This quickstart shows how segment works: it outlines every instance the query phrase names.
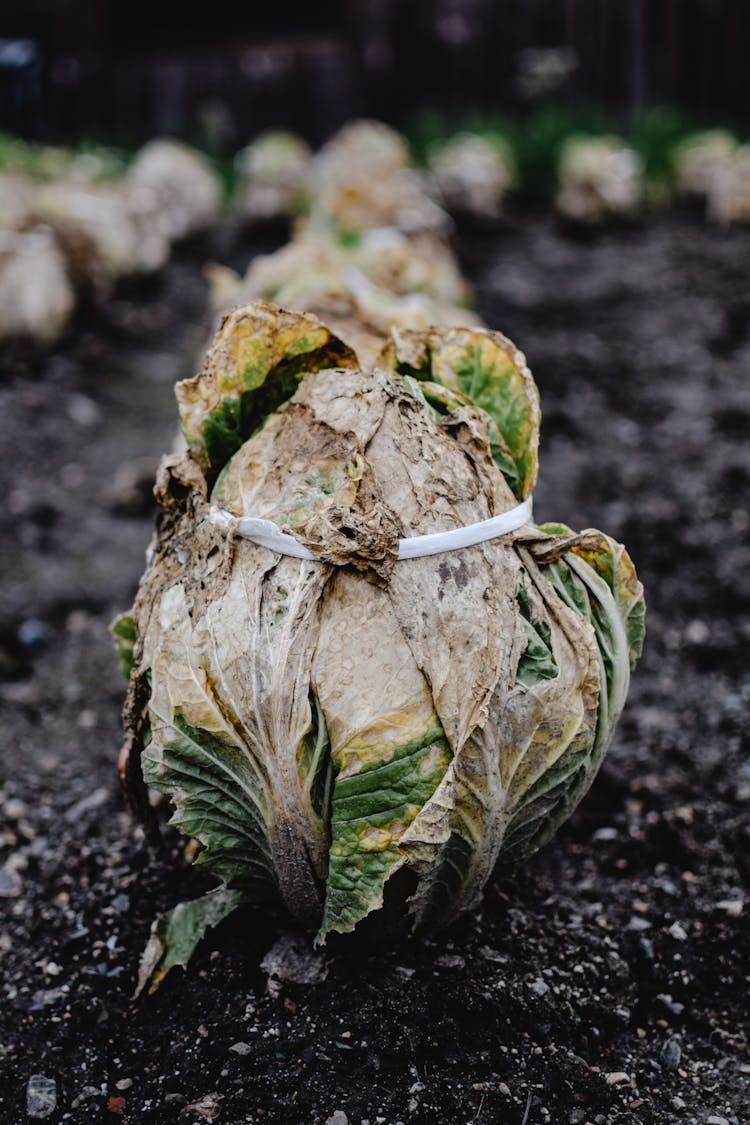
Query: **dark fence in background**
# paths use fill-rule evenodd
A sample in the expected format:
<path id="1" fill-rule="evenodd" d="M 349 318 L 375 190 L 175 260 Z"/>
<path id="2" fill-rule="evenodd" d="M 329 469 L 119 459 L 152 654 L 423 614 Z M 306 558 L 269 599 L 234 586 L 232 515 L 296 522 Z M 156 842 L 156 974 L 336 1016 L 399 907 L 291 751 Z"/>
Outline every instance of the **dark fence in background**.
<path id="1" fill-rule="evenodd" d="M 402 124 L 427 107 L 450 116 L 524 109 L 518 78 L 528 48 L 568 48 L 576 65 L 558 97 L 597 103 L 622 120 L 648 105 L 669 103 L 702 122 L 726 121 L 746 130 L 750 124 L 750 0 L 303 0 L 238 4 L 233 0 L 1 0 L 0 39 L 22 39 L 30 43 L 34 62 L 30 69 L 4 67 L 0 51 L 0 126 L 49 139 L 75 140 L 88 135 L 128 144 L 162 132 L 211 138 L 218 148 L 240 142 L 269 124 L 285 124 L 318 141 L 352 114 L 372 114 Z"/>

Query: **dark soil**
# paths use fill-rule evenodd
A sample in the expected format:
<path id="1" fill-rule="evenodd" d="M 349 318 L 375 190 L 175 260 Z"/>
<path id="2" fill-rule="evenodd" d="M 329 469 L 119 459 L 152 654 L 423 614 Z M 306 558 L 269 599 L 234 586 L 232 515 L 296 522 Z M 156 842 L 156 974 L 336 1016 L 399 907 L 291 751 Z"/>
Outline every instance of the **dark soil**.
<path id="1" fill-rule="evenodd" d="M 491 881 L 482 910 L 445 933 L 388 949 L 329 953 L 326 979 L 310 985 L 270 980 L 260 963 L 279 935 L 279 920 L 249 911 L 212 935 L 186 973 L 177 969 L 156 996 L 132 1000 L 137 962 L 155 913 L 204 888 L 206 879 L 184 865 L 175 836 L 167 834 L 161 855 L 149 849 L 122 804 L 115 773 L 122 688 L 106 625 L 131 600 L 151 530 L 147 478 L 175 431 L 171 381 L 190 372 L 206 329 L 199 252 L 182 256 L 151 293 L 123 296 L 45 360 L 6 349 L 0 395 L 3 482 L 0 601 L 2 896 L 0 1046 L 0 1121 L 25 1122 L 27 1082 L 35 1074 L 56 1080 L 56 1108 L 47 1120 L 79 1122 L 219 1122 L 482 1125 L 750 1121 L 750 890 L 750 763 L 743 751 L 748 706 L 750 341 L 750 231 L 719 234 L 677 219 L 578 241 L 537 220 L 497 230 L 464 232 L 459 245 L 483 315 L 523 347 L 540 386 L 544 416 L 537 518 L 602 528 L 627 542 L 650 601 L 647 644 L 615 742 L 589 797 L 555 840 L 514 878 Z"/>

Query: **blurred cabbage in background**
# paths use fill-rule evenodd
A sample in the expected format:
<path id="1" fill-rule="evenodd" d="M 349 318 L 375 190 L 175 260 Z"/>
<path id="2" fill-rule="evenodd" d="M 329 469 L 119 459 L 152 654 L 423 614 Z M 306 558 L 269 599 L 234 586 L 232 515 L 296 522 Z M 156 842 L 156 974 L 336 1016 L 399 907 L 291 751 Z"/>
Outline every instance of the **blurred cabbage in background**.
<path id="1" fill-rule="evenodd" d="M 560 160 L 559 183 L 556 205 L 559 214 L 566 219 L 582 223 L 597 223 L 609 216 L 628 217 L 635 212 L 643 196 L 643 170 L 640 156 L 619 137 L 571 138 L 564 146 Z"/>
<path id="2" fill-rule="evenodd" d="M 496 219 L 501 213 L 505 196 L 516 183 L 515 166 L 510 146 L 499 138 L 489 138 L 465 131 L 431 147 L 428 154 L 428 167 L 434 178 L 440 197 L 450 212 L 462 212 L 480 218 Z"/>
<path id="3" fill-rule="evenodd" d="M 291 217 L 303 207 L 312 151 L 301 137 L 286 130 L 268 130 L 257 136 L 253 142 L 238 152 L 233 160 L 237 179 L 235 205 L 241 218 L 249 223 Z"/>

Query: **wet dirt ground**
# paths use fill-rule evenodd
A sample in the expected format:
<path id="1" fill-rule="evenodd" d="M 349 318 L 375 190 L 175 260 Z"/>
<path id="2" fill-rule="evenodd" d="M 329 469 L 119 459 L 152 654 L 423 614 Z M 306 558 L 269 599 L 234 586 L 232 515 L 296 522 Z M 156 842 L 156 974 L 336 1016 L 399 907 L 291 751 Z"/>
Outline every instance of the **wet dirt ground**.
<path id="1" fill-rule="evenodd" d="M 122 804 L 115 769 L 123 688 L 107 632 L 108 621 L 131 601 L 150 533 L 149 477 L 175 432 L 172 381 L 192 373 L 206 330 L 203 250 L 185 251 L 147 293 L 122 294 L 104 310 L 84 318 L 72 338 L 46 358 L 6 347 L 0 359 L 0 569 L 0 846 L 0 1122 L 24 1122 L 31 1075 L 55 1081 L 51 1121 L 319 1125 L 530 1125 L 750 1121 L 750 762 L 747 751 L 749 641 L 750 231 L 719 233 L 685 217 L 577 239 L 539 218 L 462 232 L 458 246 L 483 316 L 523 348 L 542 392 L 543 426 L 536 517 L 603 529 L 626 542 L 644 582 L 649 605 L 646 647 L 614 745 L 590 794 L 556 839 L 514 877 L 491 881 L 482 909 L 441 934 L 389 949 L 345 950 L 315 962 L 316 983 L 276 980 L 262 964 L 284 921 L 247 910 L 211 935 L 187 972 L 176 970 L 157 995 L 132 1000 L 137 963 L 155 913 L 203 890 L 207 877 L 183 865 L 176 837 L 167 832 L 160 855 L 148 848 Z M 253 247 L 222 247 L 210 253 L 241 262 Z"/>

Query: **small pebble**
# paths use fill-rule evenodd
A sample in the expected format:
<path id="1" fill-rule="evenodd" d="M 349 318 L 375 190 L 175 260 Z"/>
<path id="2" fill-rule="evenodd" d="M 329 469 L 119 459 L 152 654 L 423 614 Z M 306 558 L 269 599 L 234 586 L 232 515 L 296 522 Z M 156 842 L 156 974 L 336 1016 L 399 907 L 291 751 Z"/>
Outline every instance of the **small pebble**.
<path id="1" fill-rule="evenodd" d="M 27 1086 L 27 1117 L 34 1119 L 42 1119 L 48 1117 L 55 1111 L 57 1104 L 57 1089 L 55 1080 L 42 1075 L 37 1074 L 30 1077 Z"/>
<path id="2" fill-rule="evenodd" d="M 446 953 L 436 957 L 435 964 L 443 968 L 461 969 L 465 967 L 465 960 L 461 955 L 457 954 Z"/>
<path id="3" fill-rule="evenodd" d="M 51 635 L 51 631 L 48 625 L 39 619 L 31 617 L 25 620 L 19 626 L 17 633 L 20 644 L 27 648 L 37 651 L 42 650 L 49 642 Z"/>
<path id="4" fill-rule="evenodd" d="M 70 396 L 67 403 L 67 414 L 71 421 L 80 426 L 86 428 L 95 425 L 101 419 L 101 410 L 95 401 L 87 396 L 78 393 Z"/>
<path id="5" fill-rule="evenodd" d="M 729 1121 L 725 1118 L 717 1115 L 711 1115 L 707 1120 L 706 1125 L 729 1125 Z"/>
<path id="6" fill-rule="evenodd" d="M 85 816 L 98 812 L 110 799 L 110 791 L 104 787 L 100 787 L 82 798 L 72 803 L 66 810 L 64 815 L 66 822 L 76 825 Z"/>
<path id="7" fill-rule="evenodd" d="M 735 918 L 741 916 L 744 906 L 744 899 L 725 899 L 717 902 L 717 908 L 724 911 L 730 917 Z"/>
<path id="8" fill-rule="evenodd" d="M 0 898 L 6 898 L 17 897 L 21 894 L 22 888 L 22 884 L 18 875 L 14 872 L 4 868 L 0 870 Z"/>
<path id="9" fill-rule="evenodd" d="M 163 1100 L 165 1105 L 181 1107 L 185 1106 L 187 1103 L 187 1098 L 182 1093 L 176 1092 L 170 1092 L 165 1095 Z"/>
<path id="10" fill-rule="evenodd" d="M 2 807 L 3 816 L 11 821 L 18 821 L 28 815 L 28 809 L 25 803 L 19 799 L 15 798 L 9 798 Z"/>
<path id="11" fill-rule="evenodd" d="M 675 1070 L 679 1067 L 681 1059 L 681 1048 L 678 1036 L 671 1036 L 663 1045 L 660 1052 L 660 1060 L 663 1066 L 670 1070 Z"/>
<path id="12" fill-rule="evenodd" d="M 116 1081 L 116 1088 L 120 1091 L 124 1091 L 130 1089 L 134 1084 L 132 1078 L 124 1078 Z"/>
<path id="13" fill-rule="evenodd" d="M 592 838 L 594 842 L 605 841 L 612 841 L 618 838 L 617 828 L 606 826 L 596 830 Z"/>
<path id="14" fill-rule="evenodd" d="M 95 729 L 98 722 L 98 718 L 96 712 L 91 709 L 84 709 L 78 713 L 77 724 L 79 729 L 88 731 Z"/>
<path id="15" fill-rule="evenodd" d="M 695 619 L 689 623 L 685 629 L 685 637 L 688 642 L 695 645 L 701 645 L 706 643 L 710 637 L 710 630 L 707 624 L 701 620 Z"/>
<path id="16" fill-rule="evenodd" d="M 542 997 L 550 991 L 549 985 L 545 981 L 539 978 L 530 983 L 528 987 L 535 995 Z"/>
<path id="17" fill-rule="evenodd" d="M 86 1102 L 100 1096 L 101 1092 L 100 1088 L 92 1086 L 84 1086 L 79 1093 L 71 1103 L 71 1108 L 76 1109 Z"/>
<path id="18" fill-rule="evenodd" d="M 655 956 L 653 944 L 648 938 L 642 937 L 639 941 L 639 947 L 645 958 L 650 961 L 653 961 Z"/>
<path id="19" fill-rule="evenodd" d="M 232 1052 L 238 1055 L 243 1056 L 249 1055 L 252 1051 L 252 1047 L 247 1042 L 239 1041 L 231 1045 L 229 1049 Z"/>
<path id="20" fill-rule="evenodd" d="M 348 1125 L 348 1116 L 341 1110 L 336 1110 L 326 1122 L 326 1125 Z"/>
<path id="21" fill-rule="evenodd" d="M 674 1015 L 680 1015 L 684 1010 L 685 1006 L 681 1003 L 673 1000 L 671 994 L 658 994 L 656 998 L 658 1000 Z"/>
<path id="22" fill-rule="evenodd" d="M 669 927 L 668 932 L 675 940 L 684 941 L 687 939 L 688 935 L 683 926 L 679 922 L 675 922 Z"/>
<path id="23" fill-rule="evenodd" d="M 606 1079 L 607 1085 L 620 1085 L 630 1082 L 630 1076 L 624 1072 L 613 1072 L 606 1075 Z"/>
<path id="24" fill-rule="evenodd" d="M 680 1096 L 676 1096 L 671 1099 L 670 1104 L 673 1109 L 677 1110 L 681 1110 L 686 1108 L 687 1103 Z"/>

